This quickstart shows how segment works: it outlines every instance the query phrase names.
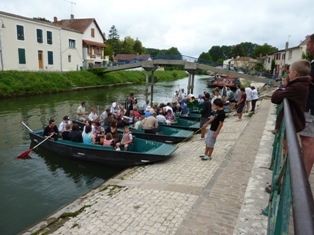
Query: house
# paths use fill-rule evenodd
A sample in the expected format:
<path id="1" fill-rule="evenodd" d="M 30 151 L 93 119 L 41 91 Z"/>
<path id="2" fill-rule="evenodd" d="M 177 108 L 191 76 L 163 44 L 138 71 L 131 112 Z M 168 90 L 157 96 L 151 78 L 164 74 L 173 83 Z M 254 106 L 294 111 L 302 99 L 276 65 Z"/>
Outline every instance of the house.
<path id="1" fill-rule="evenodd" d="M 109 58 L 105 58 L 104 53 L 104 48 L 106 47 L 105 43 L 105 38 L 99 26 L 94 18 L 79 19 L 75 19 L 73 14 L 71 14 L 71 18 L 58 21 L 56 16 L 53 22 L 56 25 L 71 28 L 83 34 L 82 39 L 83 55 L 82 60 L 85 68 L 101 67 L 104 60 L 109 61 Z"/>
<path id="2" fill-rule="evenodd" d="M 285 64 L 286 56 L 286 50 L 284 49 L 269 54 L 267 55 L 265 60 L 264 61 L 264 68 L 269 71 L 272 75 L 273 73 L 273 77 L 276 78 L 280 76 L 281 76 L 281 69 L 284 64 Z M 275 65 L 275 66 L 272 72 L 271 70 L 272 66 L 272 61 L 274 61 Z"/>
<path id="3" fill-rule="evenodd" d="M 25 17 L 5 12 L 0 11 L 0 20 L 3 27 L 0 28 L 0 34 L 1 70 L 17 70 L 40 71 L 62 71 L 77 70 L 82 63 L 82 47 L 81 43 L 82 39 L 82 33 L 67 27 L 58 26 L 49 22 Z"/>

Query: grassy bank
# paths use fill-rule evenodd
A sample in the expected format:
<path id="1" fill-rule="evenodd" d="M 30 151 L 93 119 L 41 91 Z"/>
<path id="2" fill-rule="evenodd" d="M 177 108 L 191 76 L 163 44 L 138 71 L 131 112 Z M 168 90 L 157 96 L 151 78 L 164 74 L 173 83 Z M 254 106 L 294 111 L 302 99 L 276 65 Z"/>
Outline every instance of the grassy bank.
<path id="1" fill-rule="evenodd" d="M 91 71 L 56 72 L 32 72 L 6 71 L 0 72 L 0 97 L 9 97 L 47 93 L 52 93 L 71 89 L 79 87 L 83 87 L 105 85 L 124 83 L 131 83 L 144 84 L 146 80 L 146 71 L 122 71 L 106 73 L 101 73 L 98 69 Z M 155 81 L 159 82 L 162 81 L 171 81 L 186 77 L 187 73 L 184 71 L 155 71 Z"/>

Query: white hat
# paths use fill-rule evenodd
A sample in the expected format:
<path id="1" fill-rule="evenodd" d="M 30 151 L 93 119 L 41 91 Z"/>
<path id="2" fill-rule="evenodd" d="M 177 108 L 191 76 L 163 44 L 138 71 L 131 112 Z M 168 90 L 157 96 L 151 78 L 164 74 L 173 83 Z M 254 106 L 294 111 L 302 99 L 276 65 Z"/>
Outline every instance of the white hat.
<path id="1" fill-rule="evenodd" d="M 148 111 L 150 111 L 151 107 L 152 106 L 147 106 L 146 109 Z"/>

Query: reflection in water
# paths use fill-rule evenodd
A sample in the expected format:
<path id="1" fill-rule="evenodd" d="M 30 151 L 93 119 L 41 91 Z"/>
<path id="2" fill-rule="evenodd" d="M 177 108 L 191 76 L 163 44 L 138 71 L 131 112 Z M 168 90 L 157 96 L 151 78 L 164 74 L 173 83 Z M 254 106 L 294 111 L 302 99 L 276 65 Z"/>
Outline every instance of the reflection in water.
<path id="1" fill-rule="evenodd" d="M 76 115 L 76 109 L 83 100 L 87 101 L 88 112 L 92 106 L 96 106 L 101 112 L 118 98 L 123 102 L 131 91 L 135 94 L 140 106 L 145 99 L 144 93 L 145 85 L 130 86 L 114 87 L 99 89 L 37 96 L 13 98 L 4 100 L 4 105 L 0 105 L 0 120 L 2 127 L 0 134 L 0 185 L 1 189 L 0 198 L 0 234 L 16 234 L 63 206 L 95 187 L 122 170 L 115 168 L 102 166 L 98 164 L 63 158 L 39 147 L 29 154 L 32 159 L 15 159 L 19 154 L 29 149 L 30 145 L 28 130 L 20 124 L 21 119 L 32 129 L 42 128 L 46 126 L 50 118 L 54 118 L 58 126 L 64 116 L 68 115 L 73 119 Z M 166 102 L 170 101 L 175 90 L 187 87 L 187 78 L 170 83 L 157 83 L 154 88 L 154 98 L 160 102 Z M 193 94 L 200 94 L 205 90 L 207 79 L 197 78 Z"/>

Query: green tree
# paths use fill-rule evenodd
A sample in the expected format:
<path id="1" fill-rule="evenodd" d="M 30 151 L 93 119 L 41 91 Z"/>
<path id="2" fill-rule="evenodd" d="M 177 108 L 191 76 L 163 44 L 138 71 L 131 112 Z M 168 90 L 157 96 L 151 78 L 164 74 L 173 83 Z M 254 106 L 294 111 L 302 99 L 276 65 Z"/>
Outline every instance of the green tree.
<path id="1" fill-rule="evenodd" d="M 259 45 L 255 48 L 254 53 L 254 58 L 257 58 L 261 56 L 259 55 L 266 56 L 268 54 L 272 53 L 276 51 L 278 51 L 278 49 L 277 48 L 270 45 L 266 43 L 262 44 L 264 45 Z"/>
<path id="2" fill-rule="evenodd" d="M 213 59 L 211 55 L 207 52 L 208 53 L 203 52 L 203 54 L 202 52 L 198 59 L 198 62 L 202 63 L 203 64 L 205 63 L 203 62 L 207 62 L 209 63 L 213 61 Z"/>
<path id="3" fill-rule="evenodd" d="M 176 47 L 173 47 L 169 48 L 167 51 L 166 49 L 166 54 L 171 55 L 181 55 L 181 54 L 177 48 Z"/>
<path id="4" fill-rule="evenodd" d="M 47 18 L 39 17 L 33 17 L 34 20 L 37 20 L 47 22 L 52 23 L 52 22 L 46 19 Z"/>
<path id="5" fill-rule="evenodd" d="M 243 48 L 241 44 L 238 44 L 234 46 L 231 50 L 229 57 L 237 58 L 236 57 L 238 56 L 243 57 L 241 56 L 246 56 L 246 55 Z"/>
<path id="6" fill-rule="evenodd" d="M 118 31 L 115 26 L 114 24 L 110 29 L 109 32 L 108 38 L 106 42 L 110 44 L 115 55 L 119 53 L 120 48 L 119 41 L 120 35 L 119 37 Z"/>
<path id="7" fill-rule="evenodd" d="M 272 75 L 275 68 L 276 64 L 275 66 L 275 61 L 276 60 L 272 59 L 271 64 L 271 68 L 270 72 Z"/>
<path id="8" fill-rule="evenodd" d="M 121 52 L 122 50 L 124 54 L 135 54 L 133 48 L 134 48 L 135 40 L 129 36 L 125 37 L 122 43 L 122 49 Z"/>
<path id="9" fill-rule="evenodd" d="M 254 44 L 250 42 L 242 42 L 241 44 L 243 48 L 245 55 L 253 58 L 256 58 L 254 54 L 254 52 L 256 48 L 258 45 L 254 43 Z"/>
<path id="10" fill-rule="evenodd" d="M 223 58 L 223 52 L 220 46 L 212 46 L 210 50 L 208 52 L 212 57 L 215 62 L 220 58 Z"/>
<path id="11" fill-rule="evenodd" d="M 228 46 L 225 45 L 221 46 L 221 56 L 218 60 L 217 58 L 217 63 L 219 59 L 228 59 L 231 52 L 232 46 Z"/>
<path id="12" fill-rule="evenodd" d="M 133 51 L 137 54 L 142 55 L 140 54 L 144 54 L 145 50 L 142 45 L 142 42 L 136 38 L 136 39 L 133 46 Z"/>

